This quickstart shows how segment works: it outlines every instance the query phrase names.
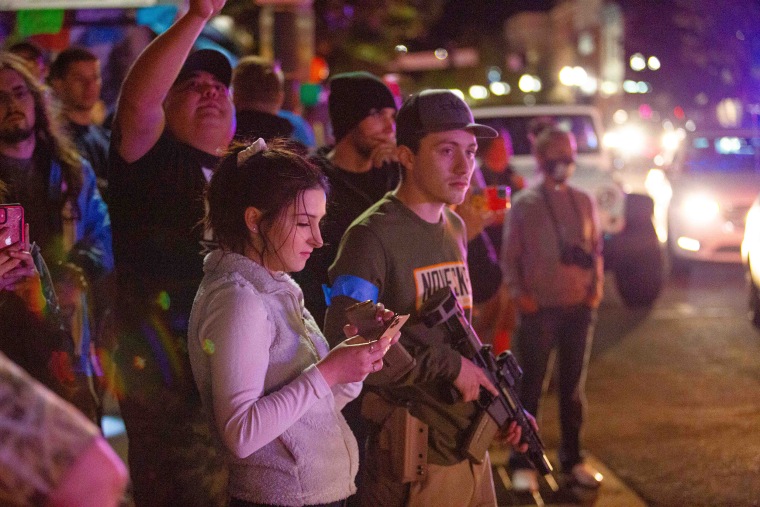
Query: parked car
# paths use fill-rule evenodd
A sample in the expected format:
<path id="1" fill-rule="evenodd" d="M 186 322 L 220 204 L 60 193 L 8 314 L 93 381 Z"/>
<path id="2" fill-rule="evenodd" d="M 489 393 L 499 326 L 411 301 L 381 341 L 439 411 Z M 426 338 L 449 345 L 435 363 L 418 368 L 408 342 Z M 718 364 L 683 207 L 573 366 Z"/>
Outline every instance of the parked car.
<path id="1" fill-rule="evenodd" d="M 749 130 L 723 130 L 719 131 L 691 133 L 684 139 L 671 164 L 665 172 L 666 179 L 662 183 L 669 185 L 672 196 L 667 207 L 666 222 L 668 251 L 673 269 L 686 271 L 692 261 L 707 261 L 725 263 L 738 263 L 742 261 L 741 248 L 745 227 L 745 219 L 753 201 L 760 191 L 760 134 Z"/>
<path id="2" fill-rule="evenodd" d="M 747 271 L 747 276 L 749 292 L 749 301 L 750 319 L 755 327 L 760 328 L 760 196 L 758 196 L 751 206 L 747 215 L 741 248 L 741 255 L 742 261 Z"/>
<path id="3" fill-rule="evenodd" d="M 578 105 L 543 105 L 539 106 L 495 106 L 472 109 L 477 122 L 486 124 L 501 132 L 508 132 L 511 138 L 514 154 L 510 163 L 529 185 L 537 182 L 538 178 L 528 136 L 529 123 L 536 118 L 542 118 L 574 134 L 577 144 L 576 170 L 571 180 L 572 184 L 588 192 L 597 201 L 604 241 L 605 267 L 614 273 L 618 290 L 624 302 L 631 306 L 649 306 L 657 299 L 663 283 L 663 270 L 662 253 L 652 221 L 653 203 L 649 196 L 641 194 L 626 194 L 621 186 L 613 177 L 611 159 L 602 144 L 603 128 L 598 110 L 592 106 Z"/>

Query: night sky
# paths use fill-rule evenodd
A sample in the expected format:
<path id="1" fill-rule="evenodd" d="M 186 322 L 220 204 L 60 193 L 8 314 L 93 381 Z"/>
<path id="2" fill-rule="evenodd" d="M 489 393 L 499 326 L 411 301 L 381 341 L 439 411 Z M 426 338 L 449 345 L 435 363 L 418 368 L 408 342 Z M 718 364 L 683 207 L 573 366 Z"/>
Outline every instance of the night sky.
<path id="1" fill-rule="evenodd" d="M 440 20 L 431 28 L 428 36 L 415 42 L 413 49 L 433 49 L 447 45 L 451 40 L 458 41 L 467 38 L 467 32 L 475 27 L 483 33 L 502 33 L 504 21 L 510 16 L 518 12 L 531 10 L 540 11 L 548 10 L 553 2 L 549 0 L 448 0 Z"/>

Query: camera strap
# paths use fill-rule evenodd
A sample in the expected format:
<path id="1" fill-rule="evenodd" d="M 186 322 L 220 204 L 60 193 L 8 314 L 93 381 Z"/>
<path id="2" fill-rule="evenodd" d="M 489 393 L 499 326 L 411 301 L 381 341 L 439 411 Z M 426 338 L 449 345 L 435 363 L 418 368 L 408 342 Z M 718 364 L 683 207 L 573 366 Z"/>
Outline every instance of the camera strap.
<path id="1" fill-rule="evenodd" d="M 544 200 L 546 204 L 549 215 L 555 230 L 559 251 L 562 252 L 566 245 L 555 214 L 551 201 L 544 184 L 540 184 L 540 189 Z M 568 189 L 568 194 L 572 208 L 579 222 L 580 229 L 583 230 L 583 219 L 574 196 L 571 189 Z"/>

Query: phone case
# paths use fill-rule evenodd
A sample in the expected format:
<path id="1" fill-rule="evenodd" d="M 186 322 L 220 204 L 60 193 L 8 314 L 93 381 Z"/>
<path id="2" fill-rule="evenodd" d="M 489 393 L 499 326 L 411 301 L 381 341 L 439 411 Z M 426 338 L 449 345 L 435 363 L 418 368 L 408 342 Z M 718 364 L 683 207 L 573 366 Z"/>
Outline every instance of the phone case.
<path id="1" fill-rule="evenodd" d="M 8 246 L 20 242 L 25 243 L 24 208 L 19 204 L 2 204 L 0 207 L 0 227 L 7 227 L 10 231 L 10 235 L 0 247 Z"/>
<path id="2" fill-rule="evenodd" d="M 409 318 L 409 314 L 405 315 L 395 315 L 393 319 L 388 322 L 378 339 L 381 339 L 385 337 L 392 337 L 406 322 Z"/>

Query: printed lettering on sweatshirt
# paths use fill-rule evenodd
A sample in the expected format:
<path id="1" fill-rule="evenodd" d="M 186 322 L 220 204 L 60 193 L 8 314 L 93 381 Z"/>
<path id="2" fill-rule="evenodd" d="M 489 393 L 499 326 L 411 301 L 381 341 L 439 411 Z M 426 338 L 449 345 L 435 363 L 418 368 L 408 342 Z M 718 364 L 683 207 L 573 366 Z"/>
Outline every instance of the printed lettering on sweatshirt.
<path id="1" fill-rule="evenodd" d="M 448 285 L 452 288 L 459 302 L 464 309 L 468 309 L 472 307 L 472 289 L 468 270 L 466 264 L 461 262 L 447 262 L 418 268 L 414 270 L 415 283 L 416 289 L 416 308 L 420 309 L 424 302 L 437 290 Z"/>

